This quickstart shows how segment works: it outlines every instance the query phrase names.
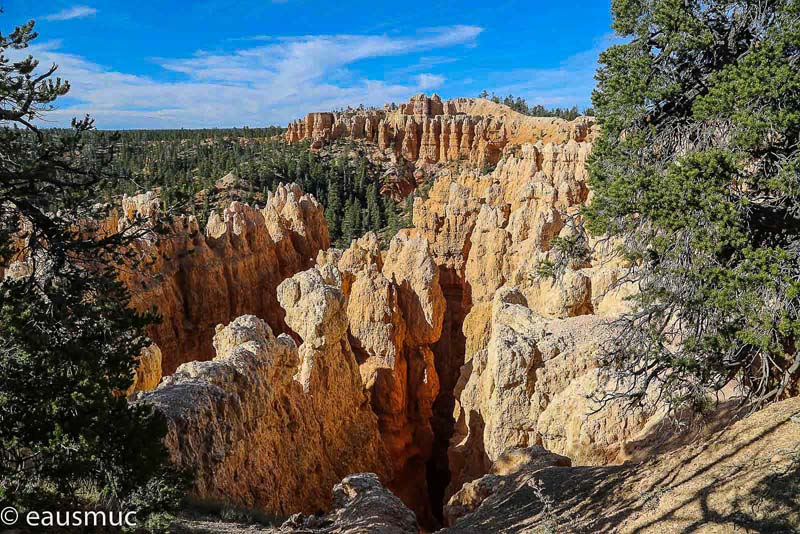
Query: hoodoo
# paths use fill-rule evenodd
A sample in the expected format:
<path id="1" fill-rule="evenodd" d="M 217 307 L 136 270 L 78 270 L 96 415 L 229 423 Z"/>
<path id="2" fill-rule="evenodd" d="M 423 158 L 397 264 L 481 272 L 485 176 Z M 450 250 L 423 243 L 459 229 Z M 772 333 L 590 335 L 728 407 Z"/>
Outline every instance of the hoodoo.
<path id="1" fill-rule="evenodd" d="M 321 204 L 294 184 L 279 186 L 260 209 L 235 201 L 221 213 L 213 212 L 203 231 L 194 216 L 184 216 L 172 221 L 166 235 L 140 240 L 137 244 L 139 257 L 146 258 L 143 269 L 120 269 L 120 276 L 132 290 L 135 307 L 144 310 L 156 307 L 163 318 L 161 322 L 151 327 L 149 334 L 162 350 L 164 374 L 171 374 L 182 362 L 211 360 L 214 356 L 212 341 L 216 324 L 226 324 L 242 314 L 253 314 L 264 320 L 277 332 L 285 331 L 284 312 L 277 300 L 276 288 L 283 280 L 311 266 L 318 251 L 329 248 L 330 242 Z M 159 198 L 149 193 L 123 199 L 121 225 L 139 215 L 158 218 Z"/>

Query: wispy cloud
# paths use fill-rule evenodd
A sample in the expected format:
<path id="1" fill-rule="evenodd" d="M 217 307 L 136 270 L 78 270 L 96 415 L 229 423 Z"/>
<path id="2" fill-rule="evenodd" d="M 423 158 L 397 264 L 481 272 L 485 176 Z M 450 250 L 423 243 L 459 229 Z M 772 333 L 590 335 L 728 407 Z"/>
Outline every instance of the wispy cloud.
<path id="1" fill-rule="evenodd" d="M 43 16 L 43 20 L 56 21 L 62 21 L 80 18 L 84 18 L 93 15 L 97 13 L 97 9 L 86 5 L 75 5 L 73 6 L 58 12 Z"/>
<path id="2" fill-rule="evenodd" d="M 594 76 L 598 66 L 598 55 L 610 46 L 624 41 L 613 34 L 608 34 L 597 40 L 592 48 L 565 59 L 559 66 L 551 68 L 527 68 L 489 74 L 485 88 L 499 96 L 511 94 L 525 98 L 529 104 L 538 104 L 555 107 L 574 106 L 584 107 L 590 105 L 590 96 L 596 84 Z"/>
<path id="3" fill-rule="evenodd" d="M 59 75 L 71 81 L 70 99 L 47 117 L 55 123 L 63 124 L 72 117 L 90 113 L 101 128 L 190 127 L 283 124 L 312 110 L 325 110 L 359 103 L 374 105 L 400 101 L 415 93 L 437 87 L 445 81 L 443 76 L 429 72 L 395 82 L 358 75 L 352 68 L 360 61 L 376 58 L 411 55 L 409 62 L 415 62 L 419 53 L 473 44 L 483 29 L 473 26 L 454 26 L 445 28 L 428 29 L 409 36 L 363 35 L 326 35 L 274 38 L 265 44 L 223 53 L 198 52 L 187 58 L 154 58 L 155 63 L 173 75 L 171 82 L 107 69 L 83 57 L 63 52 L 58 41 L 37 45 L 28 50 L 46 64 L 55 63 L 60 66 Z"/>
<path id="4" fill-rule="evenodd" d="M 416 76 L 417 85 L 423 90 L 427 90 L 434 89 L 441 86 L 445 80 L 444 76 L 427 73 L 423 73 Z"/>

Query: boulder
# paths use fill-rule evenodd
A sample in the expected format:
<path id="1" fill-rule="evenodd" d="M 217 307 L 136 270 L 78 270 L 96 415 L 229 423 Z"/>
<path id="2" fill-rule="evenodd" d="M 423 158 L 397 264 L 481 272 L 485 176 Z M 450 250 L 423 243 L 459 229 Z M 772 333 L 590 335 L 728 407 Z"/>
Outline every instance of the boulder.
<path id="1" fill-rule="evenodd" d="M 333 488 L 333 499 L 334 509 L 326 515 L 305 516 L 299 513 L 289 518 L 277 531 L 281 534 L 295 533 L 300 534 L 361 534 L 374 533 L 397 534 L 415 534 L 420 531 L 414 514 L 404 505 L 402 501 L 381 485 L 378 477 L 372 473 L 358 473 L 346 477 Z"/>

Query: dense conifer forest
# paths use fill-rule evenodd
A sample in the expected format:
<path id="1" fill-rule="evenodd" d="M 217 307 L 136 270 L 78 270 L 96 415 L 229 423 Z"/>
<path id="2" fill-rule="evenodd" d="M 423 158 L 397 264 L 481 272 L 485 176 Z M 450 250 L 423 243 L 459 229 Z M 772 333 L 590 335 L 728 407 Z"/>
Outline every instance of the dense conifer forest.
<path id="1" fill-rule="evenodd" d="M 399 204 L 380 195 L 381 170 L 368 159 L 362 146 L 349 142 L 341 142 L 332 150 L 323 154 L 310 151 L 307 143 L 290 145 L 279 138 L 284 129 L 276 127 L 194 130 L 130 130 L 114 132 L 96 131 L 87 146 L 89 151 L 110 141 L 115 153 L 113 163 L 116 173 L 125 178 L 100 193 L 103 201 L 112 202 L 122 194 L 130 195 L 149 190 L 158 190 L 166 206 L 192 213 L 204 224 L 212 209 L 223 207 L 233 199 L 262 206 L 267 194 L 279 184 L 295 182 L 324 205 L 332 240 L 339 246 L 347 246 L 351 240 L 373 230 L 384 236 L 390 236 L 409 223 L 411 199 Z"/>

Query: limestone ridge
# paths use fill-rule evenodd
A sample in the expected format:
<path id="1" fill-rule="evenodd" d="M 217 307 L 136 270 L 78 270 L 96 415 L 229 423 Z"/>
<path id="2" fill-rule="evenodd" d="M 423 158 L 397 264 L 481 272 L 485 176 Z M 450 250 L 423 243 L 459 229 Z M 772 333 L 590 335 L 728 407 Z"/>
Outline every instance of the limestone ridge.
<path id="1" fill-rule="evenodd" d="M 138 243 L 139 253 L 148 260 L 142 269 L 121 269 L 120 276 L 132 291 L 134 305 L 141 310 L 156 306 L 163 318 L 161 323 L 151 327 L 148 333 L 163 351 L 163 374 L 170 374 L 182 363 L 194 360 L 210 360 L 214 355 L 211 342 L 216 324 L 229 322 L 242 314 L 253 314 L 264 319 L 277 331 L 284 331 L 283 311 L 277 301 L 276 288 L 283 280 L 312 265 L 317 252 L 331 246 L 321 204 L 294 184 L 280 186 L 269 196 L 262 210 L 235 201 L 222 213 L 213 212 L 203 233 L 194 216 L 182 216 L 173 221 L 168 236 L 153 236 Z M 159 198 L 154 192 L 123 198 L 122 212 L 117 224 L 124 225 L 138 213 L 150 217 L 159 217 Z"/>
<path id="2" fill-rule="evenodd" d="M 506 145 L 540 140 L 546 142 L 586 141 L 594 135 L 594 120 L 588 117 L 581 117 L 571 122 L 556 118 L 545 118 L 525 116 L 503 105 L 482 99 L 460 98 L 444 101 L 437 95 L 418 94 L 407 103 L 398 106 L 388 105 L 383 109 L 366 109 L 309 113 L 304 119 L 290 123 L 284 137 L 290 144 L 310 138 L 312 148 L 317 149 L 334 140 L 347 138 L 360 139 L 376 144 L 379 149 L 413 162 L 432 163 L 462 160 L 478 165 L 497 164 Z"/>
<path id="3" fill-rule="evenodd" d="M 346 336 L 347 322 L 344 297 L 329 274 L 313 268 L 285 280 L 278 288 L 279 300 L 286 310 L 286 323 L 304 339 L 299 347 L 286 333 L 275 337 L 267 323 L 251 315 L 241 316 L 226 326 L 218 326 L 214 338 L 215 358 L 210 361 L 185 363 L 154 390 L 140 395 L 137 401 L 151 403 L 167 416 L 169 430 L 165 442 L 174 463 L 195 473 L 194 496 L 203 499 L 219 500 L 241 506 L 262 508 L 279 515 L 331 509 L 330 488 L 348 474 L 365 471 L 377 473 L 384 480 L 390 479 L 391 465 L 378 431 L 378 422 L 365 397 L 356 360 Z"/>

